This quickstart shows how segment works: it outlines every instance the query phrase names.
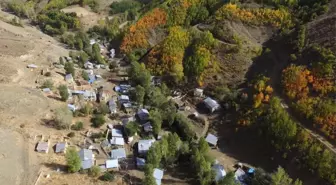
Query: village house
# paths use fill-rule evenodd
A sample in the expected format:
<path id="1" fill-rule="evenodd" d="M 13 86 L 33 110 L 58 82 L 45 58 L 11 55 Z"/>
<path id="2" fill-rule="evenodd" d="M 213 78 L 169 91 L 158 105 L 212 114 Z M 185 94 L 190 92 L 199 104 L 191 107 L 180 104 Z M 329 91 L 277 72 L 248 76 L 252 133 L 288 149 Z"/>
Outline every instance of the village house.
<path id="1" fill-rule="evenodd" d="M 217 182 L 224 178 L 225 174 L 226 176 L 226 170 L 225 172 L 224 166 L 217 163 L 218 164 L 214 164 L 212 167 L 212 168 L 215 172 L 215 181 Z"/>
<path id="2" fill-rule="evenodd" d="M 124 146 L 125 142 L 124 144 L 124 138 L 120 137 L 112 137 L 110 140 L 111 145 Z"/>
<path id="3" fill-rule="evenodd" d="M 74 82 L 72 74 L 67 74 L 65 77 L 65 81 L 68 83 L 73 83 Z"/>
<path id="4" fill-rule="evenodd" d="M 120 95 L 118 98 L 120 104 L 128 103 L 130 101 L 129 96 L 125 95 Z"/>
<path id="5" fill-rule="evenodd" d="M 87 69 L 93 69 L 93 64 L 91 62 L 87 61 L 88 62 L 84 63 L 84 67 Z"/>
<path id="6" fill-rule="evenodd" d="M 143 158 L 136 157 L 136 162 L 137 168 L 143 168 L 145 166 L 146 162 L 147 161 Z"/>
<path id="7" fill-rule="evenodd" d="M 67 106 L 70 111 L 75 112 L 77 109 L 75 105 L 69 104 Z"/>
<path id="8" fill-rule="evenodd" d="M 128 114 L 132 112 L 132 105 L 129 101 L 128 103 L 123 103 L 122 105 L 126 113 Z"/>
<path id="9" fill-rule="evenodd" d="M 148 122 L 144 124 L 143 127 L 144 131 L 147 132 L 152 132 L 153 130 L 153 128 L 150 122 Z"/>
<path id="10" fill-rule="evenodd" d="M 242 168 L 238 168 L 235 173 L 235 179 L 241 183 L 243 183 L 244 185 L 245 179 L 247 176 L 245 172 Z"/>
<path id="11" fill-rule="evenodd" d="M 95 157 L 92 151 L 93 150 L 86 149 L 82 149 L 79 151 L 79 155 L 81 160 L 81 167 L 83 170 L 88 169 L 92 167 L 94 163 L 94 159 Z"/>
<path id="12" fill-rule="evenodd" d="M 149 113 L 147 109 L 139 109 L 137 113 L 138 119 L 139 117 L 140 122 L 143 122 L 146 121 L 144 122 L 148 121 L 149 117 Z"/>
<path id="13" fill-rule="evenodd" d="M 66 153 L 67 143 L 68 142 L 60 142 L 56 144 L 55 147 L 55 153 Z"/>
<path id="14" fill-rule="evenodd" d="M 218 138 L 212 134 L 208 133 L 207 137 L 205 139 L 209 144 L 210 146 L 215 147 L 217 146 Z"/>
<path id="15" fill-rule="evenodd" d="M 116 114 L 117 112 L 117 105 L 115 101 L 111 99 L 108 104 L 109 105 L 109 109 L 111 114 Z"/>
<path id="16" fill-rule="evenodd" d="M 84 91 L 83 95 L 83 99 L 87 101 L 96 101 L 96 93 L 93 91 Z"/>
<path id="17" fill-rule="evenodd" d="M 150 140 L 139 140 L 138 145 L 138 153 L 141 155 L 145 155 L 148 151 L 149 149 L 155 141 L 154 139 Z"/>
<path id="18" fill-rule="evenodd" d="M 48 141 L 44 142 L 46 141 L 42 141 L 38 142 L 36 149 L 37 152 L 44 153 L 48 153 L 49 149 L 49 143 L 50 145 L 49 141 L 48 139 Z"/>
<path id="19" fill-rule="evenodd" d="M 106 90 L 100 90 L 98 94 L 99 94 L 99 100 L 103 102 L 107 102 L 109 98 L 113 95 L 112 94 L 110 91 Z"/>
<path id="20" fill-rule="evenodd" d="M 122 139 L 123 136 L 122 131 L 119 129 L 112 129 L 111 132 L 111 136 L 114 137 L 121 137 Z"/>
<path id="21" fill-rule="evenodd" d="M 197 88 L 194 90 L 194 96 L 197 97 L 202 97 L 203 95 L 203 89 Z"/>
<path id="22" fill-rule="evenodd" d="M 116 168 L 120 168 L 119 167 L 118 159 L 108 159 L 110 160 L 106 160 L 105 166 L 106 164 L 106 169 Z"/>
<path id="23" fill-rule="evenodd" d="M 114 159 L 122 159 L 126 158 L 126 152 L 124 148 L 119 148 L 117 149 L 113 149 L 111 152 L 111 158 Z"/>
<path id="24" fill-rule="evenodd" d="M 155 177 L 156 185 L 161 185 L 161 181 L 163 177 L 163 170 L 156 168 L 155 167 L 153 174 L 154 179 Z"/>
<path id="25" fill-rule="evenodd" d="M 220 106 L 217 102 L 217 101 L 214 100 L 209 97 L 207 97 L 204 101 L 205 106 L 208 108 L 211 113 L 212 113 L 218 109 L 220 108 Z"/>

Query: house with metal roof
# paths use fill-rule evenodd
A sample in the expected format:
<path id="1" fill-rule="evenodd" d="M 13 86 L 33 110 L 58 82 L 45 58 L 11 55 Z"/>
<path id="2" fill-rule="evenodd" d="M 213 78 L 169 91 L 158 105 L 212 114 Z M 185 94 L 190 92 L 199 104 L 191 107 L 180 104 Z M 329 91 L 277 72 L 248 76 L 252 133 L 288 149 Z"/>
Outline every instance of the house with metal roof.
<path id="1" fill-rule="evenodd" d="M 114 159 L 121 159 L 126 158 L 126 152 L 124 148 L 119 148 L 117 149 L 113 149 L 111 152 L 111 158 Z"/>
<path id="2" fill-rule="evenodd" d="M 238 168 L 235 173 L 235 179 L 240 182 L 244 184 L 244 181 L 246 177 L 246 174 L 244 170 L 240 168 Z"/>
<path id="3" fill-rule="evenodd" d="M 84 170 L 89 169 L 94 165 L 94 161 L 92 160 L 84 160 L 86 161 L 81 161 L 81 168 Z"/>
<path id="4" fill-rule="evenodd" d="M 68 142 L 60 142 L 56 144 L 55 149 L 55 153 L 66 153 L 67 143 Z"/>
<path id="5" fill-rule="evenodd" d="M 213 146 L 217 146 L 218 139 L 215 135 L 208 133 L 207 137 L 205 139 L 209 144 Z"/>
<path id="6" fill-rule="evenodd" d="M 202 97 L 203 95 L 203 89 L 197 88 L 194 90 L 194 96 L 197 97 Z"/>
<path id="7" fill-rule="evenodd" d="M 46 141 L 42 141 L 38 142 L 36 149 L 37 152 L 46 153 L 48 153 L 49 149 L 49 141 L 45 142 Z"/>
<path id="8" fill-rule="evenodd" d="M 69 83 L 73 83 L 74 81 L 72 74 L 66 74 L 65 77 L 65 81 Z"/>
<path id="9" fill-rule="evenodd" d="M 153 130 L 153 128 L 150 122 L 148 122 L 144 124 L 143 127 L 144 131 L 147 132 L 152 132 Z"/>
<path id="10" fill-rule="evenodd" d="M 88 169 L 92 167 L 94 163 L 94 155 L 92 151 L 93 150 L 85 149 L 81 149 L 79 152 L 79 157 L 80 155 L 82 169 Z"/>
<path id="11" fill-rule="evenodd" d="M 121 95 L 118 97 L 118 101 L 120 102 L 120 104 L 128 103 L 130 101 L 129 96 L 125 95 Z"/>
<path id="12" fill-rule="evenodd" d="M 226 174 L 226 172 L 223 165 L 217 164 L 216 164 L 212 166 L 212 168 L 215 172 L 215 180 L 216 182 L 222 179 Z"/>
<path id="13" fill-rule="evenodd" d="M 112 137 L 121 137 L 122 138 L 123 137 L 122 130 L 118 129 L 112 129 L 111 132 Z"/>
<path id="14" fill-rule="evenodd" d="M 148 121 L 149 117 L 149 113 L 147 109 L 139 109 L 137 113 L 138 118 L 139 116 L 140 121 Z"/>
<path id="15" fill-rule="evenodd" d="M 87 69 L 93 69 L 93 64 L 91 62 L 87 61 L 88 62 L 84 63 L 84 67 Z"/>
<path id="16" fill-rule="evenodd" d="M 106 164 L 106 169 L 114 168 L 118 168 L 119 166 L 118 159 L 109 159 L 111 160 L 106 160 L 105 166 Z"/>
<path id="17" fill-rule="evenodd" d="M 108 102 L 110 113 L 112 114 L 116 114 L 117 112 L 117 105 L 115 101 L 113 100 L 109 100 L 109 104 Z"/>
<path id="18" fill-rule="evenodd" d="M 163 177 L 163 170 L 156 168 L 155 167 L 153 174 L 153 178 L 154 176 L 157 185 L 161 185 L 161 181 Z"/>
<path id="19" fill-rule="evenodd" d="M 124 146 L 125 142 L 124 144 L 124 138 L 120 137 L 112 137 L 110 140 L 111 145 L 115 145 Z"/>
<path id="20" fill-rule="evenodd" d="M 155 141 L 154 139 L 150 140 L 139 140 L 138 145 L 138 153 L 141 154 L 145 154 L 147 153 L 149 149 Z"/>
<path id="21" fill-rule="evenodd" d="M 93 91 L 84 91 L 83 98 L 84 100 L 89 101 L 96 101 L 96 93 Z"/>
<path id="22" fill-rule="evenodd" d="M 143 168 L 145 166 L 146 160 L 143 158 L 136 157 L 136 164 L 138 168 Z"/>
<path id="23" fill-rule="evenodd" d="M 205 105 L 210 111 L 211 113 L 215 111 L 220 108 L 220 106 L 217 101 L 216 101 L 209 97 L 205 98 L 207 99 L 203 99 L 205 100 L 203 101 Z"/>

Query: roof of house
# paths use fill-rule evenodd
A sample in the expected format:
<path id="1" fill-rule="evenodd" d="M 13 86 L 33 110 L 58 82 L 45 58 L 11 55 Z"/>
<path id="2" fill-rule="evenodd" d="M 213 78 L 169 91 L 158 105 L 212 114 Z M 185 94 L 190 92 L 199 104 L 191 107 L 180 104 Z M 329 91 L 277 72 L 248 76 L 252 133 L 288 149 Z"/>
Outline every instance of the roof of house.
<path id="1" fill-rule="evenodd" d="M 61 143 L 57 143 L 56 146 L 55 152 L 57 153 L 64 152 L 66 148 L 66 144 L 67 146 L 66 142 L 59 142 Z"/>
<path id="2" fill-rule="evenodd" d="M 125 95 L 120 95 L 119 98 L 119 100 L 129 100 L 129 96 Z"/>
<path id="3" fill-rule="evenodd" d="M 115 149 L 111 151 L 111 158 L 114 159 L 126 158 L 126 152 L 124 148 L 117 148 L 119 149 Z"/>
<path id="4" fill-rule="evenodd" d="M 132 106 L 132 104 L 130 103 L 123 103 L 123 107 L 126 108 L 131 108 Z"/>
<path id="5" fill-rule="evenodd" d="M 82 149 L 79 151 L 79 155 L 82 161 L 88 160 L 92 160 L 93 158 L 93 154 L 92 150 L 86 149 Z"/>
<path id="6" fill-rule="evenodd" d="M 155 168 L 153 173 L 153 177 L 156 179 L 161 180 L 163 177 L 163 170 L 156 168 Z"/>
<path id="7" fill-rule="evenodd" d="M 150 122 L 148 122 L 143 125 L 144 129 L 146 132 L 150 132 L 153 131 L 153 128 Z"/>
<path id="8" fill-rule="evenodd" d="M 199 88 L 197 88 L 196 87 L 195 92 L 199 93 L 203 93 L 204 90 Z"/>
<path id="9" fill-rule="evenodd" d="M 36 148 L 37 151 L 47 151 L 49 147 L 49 143 L 47 142 L 41 141 L 39 142 L 38 143 L 38 144 Z"/>
<path id="10" fill-rule="evenodd" d="M 91 168 L 93 165 L 93 160 L 91 159 L 89 160 L 83 160 L 81 161 L 81 165 L 82 169 L 85 169 L 83 170 Z"/>
<path id="11" fill-rule="evenodd" d="M 211 168 L 215 171 L 216 177 L 215 175 L 215 180 L 218 181 L 222 179 L 226 174 L 226 172 L 223 165 L 217 164 L 216 164 Z"/>
<path id="12" fill-rule="evenodd" d="M 73 79 L 72 74 L 66 74 L 65 79 L 66 80 L 72 80 Z"/>
<path id="13" fill-rule="evenodd" d="M 84 91 L 84 92 L 83 96 L 88 97 L 95 97 L 96 95 L 96 93 L 92 91 Z"/>
<path id="14" fill-rule="evenodd" d="M 138 116 L 140 120 L 147 120 L 149 115 L 149 113 L 147 109 L 139 109 L 137 113 Z"/>
<path id="15" fill-rule="evenodd" d="M 238 168 L 235 173 L 235 176 L 236 180 L 243 182 L 246 176 L 245 172 L 243 172 L 245 171 L 240 168 Z"/>
<path id="16" fill-rule="evenodd" d="M 118 160 L 119 159 L 109 159 L 111 160 L 106 160 L 106 167 L 107 169 L 112 168 L 118 168 L 119 167 Z"/>
<path id="17" fill-rule="evenodd" d="M 76 110 L 76 106 L 71 104 L 66 105 L 68 106 L 69 110 L 74 111 Z"/>
<path id="18" fill-rule="evenodd" d="M 217 103 L 218 102 L 209 97 L 207 97 L 204 101 L 204 102 L 207 106 L 211 108 L 215 108 L 215 109 L 219 107 L 219 104 Z"/>
<path id="19" fill-rule="evenodd" d="M 47 92 L 45 93 L 51 92 L 50 88 L 43 88 L 43 92 Z"/>
<path id="20" fill-rule="evenodd" d="M 142 153 L 147 152 L 152 145 L 155 141 L 156 140 L 139 140 L 138 145 L 138 149 L 139 153 Z"/>
<path id="21" fill-rule="evenodd" d="M 213 145 L 217 145 L 218 138 L 214 135 L 209 133 L 208 133 L 207 137 L 205 139 L 207 142 Z"/>
<path id="22" fill-rule="evenodd" d="M 124 139 L 121 137 L 113 137 L 110 139 L 110 143 L 113 145 L 119 145 L 123 146 L 124 144 Z"/>
<path id="23" fill-rule="evenodd" d="M 111 132 L 112 137 L 123 137 L 122 131 L 119 129 L 112 129 Z"/>
<path id="24" fill-rule="evenodd" d="M 37 68 L 38 66 L 34 64 L 30 64 L 26 66 L 29 68 Z"/>
<path id="25" fill-rule="evenodd" d="M 146 160 L 143 158 L 136 157 L 136 162 L 137 166 L 145 166 Z"/>

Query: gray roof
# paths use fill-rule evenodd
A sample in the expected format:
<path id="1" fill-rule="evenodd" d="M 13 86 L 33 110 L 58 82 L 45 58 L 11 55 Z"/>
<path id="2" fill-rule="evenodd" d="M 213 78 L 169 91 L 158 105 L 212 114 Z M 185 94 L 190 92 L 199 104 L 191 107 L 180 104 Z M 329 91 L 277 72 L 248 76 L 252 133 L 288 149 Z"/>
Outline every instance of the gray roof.
<path id="1" fill-rule="evenodd" d="M 68 74 L 65 76 L 65 80 L 72 80 L 73 79 L 72 74 Z"/>
<path id="2" fill-rule="evenodd" d="M 141 153 L 146 153 L 155 141 L 156 140 L 139 140 L 138 145 L 138 152 Z"/>
<path id="3" fill-rule="evenodd" d="M 137 113 L 138 116 L 140 120 L 148 120 L 149 116 L 149 113 L 147 109 L 139 109 Z"/>
<path id="4" fill-rule="evenodd" d="M 244 172 L 245 171 L 240 168 L 239 167 L 235 173 L 235 176 L 236 180 L 241 181 L 239 182 L 243 182 L 246 176 L 246 173 Z"/>
<path id="5" fill-rule="evenodd" d="M 117 148 L 119 149 L 115 149 L 111 151 L 111 158 L 113 159 L 117 159 L 126 158 L 126 152 L 124 148 Z"/>
<path id="6" fill-rule="evenodd" d="M 92 160 L 93 158 L 93 154 L 92 150 L 86 149 L 82 149 L 79 151 L 79 155 L 82 161 L 88 160 Z"/>
<path id="7" fill-rule="evenodd" d="M 60 142 L 62 143 L 58 143 L 56 144 L 56 148 L 55 152 L 57 153 L 64 152 L 66 148 L 66 142 Z"/>
<path id="8" fill-rule="evenodd" d="M 215 180 L 218 181 L 222 179 L 226 174 L 226 172 L 223 165 L 217 164 L 215 164 L 212 168 L 215 172 L 216 176 L 215 174 Z"/>
<path id="9" fill-rule="evenodd" d="M 49 145 L 49 143 L 47 142 L 40 141 L 37 146 L 36 149 L 38 151 L 48 151 Z"/>
<path id="10" fill-rule="evenodd" d="M 143 158 L 141 158 L 137 157 L 136 159 L 136 163 L 138 167 L 140 167 L 145 166 L 146 160 Z"/>
<path id="11" fill-rule="evenodd" d="M 217 145 L 218 138 L 214 135 L 209 133 L 205 139 L 207 142 L 213 145 Z"/>
<path id="12" fill-rule="evenodd" d="M 208 97 L 204 100 L 204 104 L 205 103 L 207 107 L 211 108 L 216 109 L 219 107 L 219 104 L 217 103 L 218 102 L 209 97 Z"/>
<path id="13" fill-rule="evenodd" d="M 85 169 L 83 170 L 91 168 L 93 165 L 93 160 L 82 160 L 81 165 L 82 169 Z"/>
<path id="14" fill-rule="evenodd" d="M 111 132 L 112 137 L 123 137 L 122 131 L 119 129 L 112 129 Z"/>
<path id="15" fill-rule="evenodd" d="M 161 180 L 163 177 L 163 170 L 156 168 L 155 168 L 153 173 L 153 177 L 158 180 Z"/>
<path id="16" fill-rule="evenodd" d="M 43 92 L 51 92 L 50 88 L 43 88 Z"/>
<path id="17" fill-rule="evenodd" d="M 147 123 L 143 125 L 145 131 L 148 132 L 152 132 L 153 130 L 153 128 L 150 122 L 147 122 Z"/>

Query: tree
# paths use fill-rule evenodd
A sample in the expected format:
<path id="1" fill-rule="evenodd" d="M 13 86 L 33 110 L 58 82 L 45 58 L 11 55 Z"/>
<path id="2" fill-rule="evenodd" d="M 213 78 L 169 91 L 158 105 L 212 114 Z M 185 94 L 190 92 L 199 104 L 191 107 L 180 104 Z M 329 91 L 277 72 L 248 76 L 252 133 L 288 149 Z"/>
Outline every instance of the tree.
<path id="1" fill-rule="evenodd" d="M 66 154 L 66 162 L 67 160 L 68 171 L 71 173 L 78 172 L 80 170 L 81 166 L 81 160 L 79 155 L 77 151 L 73 148 L 68 148 Z"/>
<path id="2" fill-rule="evenodd" d="M 290 178 L 283 168 L 279 167 L 278 167 L 277 171 L 272 174 L 271 177 L 272 181 L 271 184 L 274 185 L 302 185 L 302 182 L 299 180 L 298 179 L 293 182 L 293 179 Z"/>
<path id="3" fill-rule="evenodd" d="M 105 124 L 106 121 L 104 115 L 100 114 L 98 114 L 94 116 L 91 121 L 92 121 L 92 126 L 98 128 Z"/>
<path id="4" fill-rule="evenodd" d="M 240 183 L 236 181 L 234 172 L 231 171 L 227 173 L 226 176 L 217 183 L 219 185 L 240 185 Z"/>
<path id="5" fill-rule="evenodd" d="M 156 185 L 156 182 L 154 177 L 153 176 L 154 168 L 153 170 L 153 165 L 151 164 L 146 164 L 145 167 L 145 179 L 143 180 L 143 184 L 146 185 Z"/>
<path id="6" fill-rule="evenodd" d="M 149 118 L 151 123 L 153 127 L 153 132 L 156 136 L 157 135 L 160 133 L 162 124 L 162 118 L 160 113 L 156 108 L 155 110 L 151 110 L 150 112 L 150 116 Z"/>
<path id="7" fill-rule="evenodd" d="M 69 94 L 68 89 L 66 85 L 60 85 L 58 88 L 60 96 L 61 96 L 61 100 L 63 101 L 67 101 L 69 97 Z"/>
<path id="8" fill-rule="evenodd" d="M 98 44 L 96 43 L 92 45 L 92 58 L 97 61 L 97 63 L 101 64 L 105 64 L 105 62 L 101 55 L 100 50 L 100 48 Z"/>
<path id="9" fill-rule="evenodd" d="M 72 130 L 77 130 L 78 131 L 83 129 L 83 122 L 79 121 L 77 122 L 73 125 L 71 127 Z"/>
<path id="10" fill-rule="evenodd" d="M 83 70 L 82 73 L 82 75 L 83 79 L 88 81 L 89 80 L 89 76 L 87 72 Z"/>
<path id="11" fill-rule="evenodd" d="M 73 77 L 75 77 L 75 71 L 74 64 L 71 62 L 66 62 L 64 68 L 66 72 L 66 74 L 72 74 Z"/>
<path id="12" fill-rule="evenodd" d="M 195 135 L 195 132 L 193 130 L 193 126 L 191 122 L 182 114 L 181 113 L 177 113 L 175 118 L 175 122 L 177 127 L 177 131 L 181 137 L 183 139 L 187 141 L 192 141 Z"/>
<path id="13" fill-rule="evenodd" d="M 115 177 L 115 175 L 111 172 L 107 172 L 109 171 L 105 172 L 103 176 L 100 178 L 104 181 L 111 181 L 109 182 L 114 181 Z"/>
<path id="14" fill-rule="evenodd" d="M 55 118 L 56 128 L 59 129 L 69 129 L 71 124 L 72 124 L 72 120 L 73 116 L 72 112 L 66 107 L 62 107 L 58 109 L 56 109 L 55 114 Z"/>
<path id="15" fill-rule="evenodd" d="M 165 96 L 161 93 L 161 89 L 159 87 L 155 87 L 153 88 L 149 88 L 147 93 L 146 94 L 146 104 L 147 104 L 154 107 L 159 108 L 166 102 L 167 102 L 167 97 Z"/>
<path id="16" fill-rule="evenodd" d="M 110 110 L 109 109 L 109 108 L 106 103 L 102 102 L 101 102 L 97 108 L 96 111 L 97 114 L 100 114 L 104 115 L 108 114 Z"/>
<path id="17" fill-rule="evenodd" d="M 101 172 L 101 168 L 98 166 L 92 166 L 89 170 L 89 175 L 93 177 L 95 177 L 99 176 L 99 175 Z"/>
<path id="18" fill-rule="evenodd" d="M 140 131 L 140 128 L 139 123 L 135 122 L 136 121 L 132 121 L 128 123 L 127 124 L 125 127 L 125 131 L 127 135 L 127 136 L 131 137 L 133 136 Z"/>
<path id="19" fill-rule="evenodd" d="M 153 144 L 150 148 L 147 153 L 147 163 L 152 164 L 153 167 L 158 167 L 161 161 L 162 157 L 162 151 L 160 145 L 160 144 L 161 143 L 157 142 Z"/>
<path id="20" fill-rule="evenodd" d="M 145 93 L 145 89 L 140 85 L 137 85 L 135 91 L 135 98 L 136 102 L 140 103 L 138 104 L 143 104 L 144 100 Z"/>
<path id="21" fill-rule="evenodd" d="M 206 140 L 202 137 L 201 137 L 198 144 L 199 146 L 199 151 L 202 153 L 207 153 L 210 149 L 209 145 Z"/>
<path id="22" fill-rule="evenodd" d="M 271 178 L 269 174 L 264 171 L 264 170 L 260 168 L 256 168 L 254 174 L 254 176 L 248 179 L 248 184 L 255 185 L 271 185 Z"/>
<path id="23" fill-rule="evenodd" d="M 53 82 L 52 81 L 48 79 L 49 80 L 44 81 L 42 85 L 42 88 L 47 88 L 52 89 L 53 87 Z"/>
<path id="24" fill-rule="evenodd" d="M 145 67 L 146 66 L 137 62 L 132 62 L 131 64 L 131 68 L 129 72 L 130 77 L 132 81 L 135 85 L 140 85 L 145 88 L 149 88 L 151 81 L 151 76 L 149 72 Z"/>
<path id="25" fill-rule="evenodd" d="M 178 158 L 180 149 L 182 145 L 182 141 L 181 141 L 179 136 L 175 133 L 169 133 L 167 137 L 168 151 L 166 156 L 165 157 L 166 162 L 167 164 L 171 164 L 175 162 Z"/>

